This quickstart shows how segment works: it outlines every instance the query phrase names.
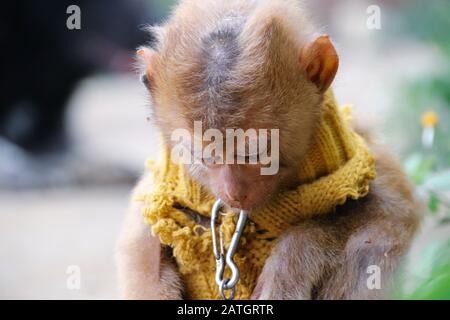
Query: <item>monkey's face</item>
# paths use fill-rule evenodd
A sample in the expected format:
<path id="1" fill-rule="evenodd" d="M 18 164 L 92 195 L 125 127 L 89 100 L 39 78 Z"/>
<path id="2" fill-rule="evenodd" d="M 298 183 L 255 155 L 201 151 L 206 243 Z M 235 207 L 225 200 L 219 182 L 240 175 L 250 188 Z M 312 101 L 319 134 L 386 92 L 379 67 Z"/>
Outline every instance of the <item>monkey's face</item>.
<path id="1" fill-rule="evenodd" d="M 270 153 L 260 148 L 256 163 L 251 163 L 251 156 L 241 157 L 238 152 L 235 158 L 229 157 L 222 162 L 220 157 L 215 156 L 219 163 L 213 163 L 207 152 L 203 152 L 203 158 L 193 157 L 191 162 L 187 166 L 192 177 L 201 184 L 216 198 L 220 198 L 231 207 L 253 211 L 263 206 L 281 192 L 298 187 L 298 164 L 304 154 L 302 144 L 307 146 L 307 137 L 291 136 L 283 140 L 282 129 L 280 129 L 281 138 L 275 143 L 272 138 L 269 143 Z M 279 149 L 276 143 L 280 144 Z M 227 145 L 224 140 L 223 145 Z M 297 148 L 292 150 L 293 146 Z"/>
<path id="2" fill-rule="evenodd" d="M 281 178 L 279 160 L 279 143 L 278 130 L 269 131 L 263 130 L 241 130 L 240 134 L 246 132 L 246 136 L 237 134 L 232 130 L 228 130 L 229 135 L 224 138 L 221 131 L 208 129 L 202 137 L 207 137 L 208 142 L 202 142 L 200 149 L 193 143 L 193 157 L 188 157 L 185 162 L 189 169 L 191 176 L 207 188 L 216 198 L 220 198 L 231 207 L 249 210 L 256 209 L 270 199 L 280 187 Z M 255 140 L 248 138 L 253 132 Z M 214 142 L 209 139 L 214 134 Z"/>

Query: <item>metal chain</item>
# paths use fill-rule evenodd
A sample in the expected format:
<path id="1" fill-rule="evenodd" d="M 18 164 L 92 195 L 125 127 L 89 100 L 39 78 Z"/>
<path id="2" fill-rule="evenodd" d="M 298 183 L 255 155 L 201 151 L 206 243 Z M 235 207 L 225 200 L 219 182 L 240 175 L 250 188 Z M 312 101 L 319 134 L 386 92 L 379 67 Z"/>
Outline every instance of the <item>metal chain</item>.
<path id="1" fill-rule="evenodd" d="M 220 231 L 219 238 L 220 250 L 217 242 L 216 231 L 215 227 L 218 214 L 221 208 L 225 206 L 225 203 L 220 199 L 218 199 L 213 206 L 211 214 L 211 227 L 214 255 L 216 262 L 216 270 L 215 281 L 219 288 L 220 297 L 225 300 L 232 300 L 235 296 L 235 287 L 240 277 L 240 271 L 233 259 L 237 249 L 239 241 L 245 226 L 248 214 L 248 212 L 241 209 L 235 231 L 232 237 L 229 248 L 225 257 L 222 235 Z M 227 266 L 229 267 L 232 273 L 230 279 L 224 279 L 224 271 Z M 224 293 L 227 291 L 231 291 L 229 297 Z"/>

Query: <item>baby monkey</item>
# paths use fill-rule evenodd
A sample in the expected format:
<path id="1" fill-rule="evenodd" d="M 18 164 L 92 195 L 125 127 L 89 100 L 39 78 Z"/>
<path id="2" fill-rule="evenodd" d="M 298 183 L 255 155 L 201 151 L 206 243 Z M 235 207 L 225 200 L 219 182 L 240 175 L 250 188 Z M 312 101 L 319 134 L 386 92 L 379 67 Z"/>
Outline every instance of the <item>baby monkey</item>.
<path id="1" fill-rule="evenodd" d="M 338 56 L 329 36 L 317 34 L 301 6 L 295 0 L 233 0 L 225 1 L 203 0 L 185 0 L 180 2 L 167 22 L 162 27 L 151 27 L 157 41 L 151 48 L 143 47 L 137 53 L 144 67 L 143 81 L 151 97 L 153 120 L 162 133 L 164 144 L 173 148 L 172 131 L 182 128 L 193 133 L 195 121 L 201 121 L 204 129 L 253 128 L 279 129 L 279 169 L 275 175 L 261 175 L 262 163 L 248 164 L 224 163 L 220 164 L 194 163 L 185 165 L 190 178 L 216 199 L 221 199 L 231 207 L 249 210 L 249 221 L 258 221 L 258 215 L 268 211 L 272 203 L 285 194 L 314 182 L 322 183 L 346 164 L 339 163 L 332 171 L 314 167 L 319 160 L 312 161 L 314 174 L 305 176 L 298 173 L 299 167 L 311 153 L 317 152 L 316 144 L 327 147 L 319 132 L 324 119 L 323 106 L 339 66 Z M 409 246 L 420 221 L 420 207 L 414 200 L 411 187 L 398 162 L 383 148 L 375 144 L 367 136 L 364 143 L 372 157 L 366 156 L 368 165 L 373 164 L 376 175 L 362 181 L 368 185 L 358 196 L 346 195 L 345 199 L 329 208 L 318 207 L 285 229 L 274 242 L 251 293 L 251 299 L 375 299 L 384 297 L 395 270 Z M 149 226 L 144 223 L 142 201 L 133 200 L 124 222 L 117 249 L 119 280 L 122 297 L 130 299 L 178 299 L 189 297 L 169 246 L 163 245 L 157 235 L 152 235 Z M 297 202 L 310 204 L 313 209 L 317 200 L 332 194 L 346 191 L 344 187 L 312 190 L 314 198 L 299 198 Z M 137 195 L 155 188 L 152 173 L 147 173 L 133 191 Z M 368 266 L 377 266 L 382 288 L 368 285 Z M 342 139 L 340 122 L 324 137 L 333 140 Z M 338 157 L 348 157 L 344 142 L 336 148 Z M 203 224 L 208 227 L 208 217 L 201 217 Z M 362 137 L 351 131 L 350 138 Z M 329 160 L 323 167 L 331 167 Z"/>

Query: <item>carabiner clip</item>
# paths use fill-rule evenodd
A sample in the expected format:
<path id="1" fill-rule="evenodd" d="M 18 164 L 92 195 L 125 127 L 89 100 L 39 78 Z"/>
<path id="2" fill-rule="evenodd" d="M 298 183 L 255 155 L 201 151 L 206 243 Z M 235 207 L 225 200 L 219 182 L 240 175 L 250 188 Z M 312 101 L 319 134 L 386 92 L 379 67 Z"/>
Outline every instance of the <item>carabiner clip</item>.
<path id="1" fill-rule="evenodd" d="M 215 281 L 218 286 L 221 297 L 225 300 L 233 300 L 235 293 L 235 287 L 238 281 L 239 281 L 240 273 L 239 269 L 233 259 L 237 249 L 239 241 L 245 226 L 248 214 L 248 212 L 241 209 L 235 231 L 232 237 L 226 257 L 224 253 L 222 234 L 219 234 L 220 250 L 217 241 L 215 226 L 216 224 L 218 213 L 225 204 L 221 199 L 218 199 L 213 206 L 211 214 L 211 227 L 213 246 L 214 256 L 216 260 L 216 272 Z M 226 265 L 231 269 L 232 274 L 230 279 L 224 279 L 223 276 Z M 227 298 L 225 294 L 225 290 L 231 290 L 231 295 Z"/>

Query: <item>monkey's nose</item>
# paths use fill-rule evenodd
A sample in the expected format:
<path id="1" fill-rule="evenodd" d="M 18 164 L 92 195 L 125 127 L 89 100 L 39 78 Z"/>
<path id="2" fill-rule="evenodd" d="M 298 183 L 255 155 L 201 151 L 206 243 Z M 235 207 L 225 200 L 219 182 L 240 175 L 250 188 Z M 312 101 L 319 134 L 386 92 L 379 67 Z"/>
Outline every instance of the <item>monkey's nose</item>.
<path id="1" fill-rule="evenodd" d="M 234 205 L 243 203 L 247 198 L 247 193 L 245 192 L 234 190 L 231 188 L 228 187 L 228 185 L 225 189 L 225 195 L 230 202 Z"/>

